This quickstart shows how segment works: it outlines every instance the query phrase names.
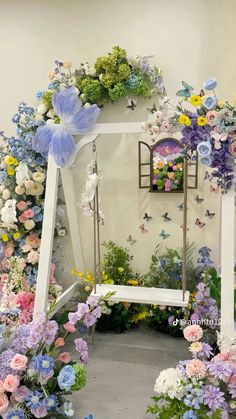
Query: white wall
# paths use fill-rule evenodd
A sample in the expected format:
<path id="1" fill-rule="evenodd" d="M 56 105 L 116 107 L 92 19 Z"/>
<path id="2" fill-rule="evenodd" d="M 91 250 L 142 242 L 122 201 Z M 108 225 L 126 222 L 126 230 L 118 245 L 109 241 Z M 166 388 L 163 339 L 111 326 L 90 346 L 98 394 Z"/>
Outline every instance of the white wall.
<path id="1" fill-rule="evenodd" d="M 4 129 L 7 134 L 13 134 L 15 128 L 11 121 L 11 117 L 14 113 L 20 100 L 34 103 L 35 92 L 39 89 L 47 86 L 47 71 L 53 68 L 53 60 L 72 60 L 75 66 L 81 61 L 88 61 L 93 63 L 97 56 L 109 51 L 113 45 L 119 45 L 127 49 L 130 54 L 154 54 L 156 63 L 162 66 L 169 96 L 173 97 L 182 80 L 190 82 L 199 89 L 203 80 L 211 76 L 216 76 L 219 82 L 218 90 L 220 97 L 231 98 L 236 91 L 235 78 L 235 52 L 234 43 L 236 28 L 236 2 L 232 0 L 129 0 L 85 0 L 61 0 L 49 1 L 16 0 L 6 1 L 0 0 L 0 55 L 1 59 L 0 74 L 0 129 Z M 139 271 L 147 268 L 154 245 L 159 241 L 159 233 L 163 225 L 172 235 L 165 244 L 172 246 L 181 245 L 180 213 L 176 210 L 177 204 L 181 202 L 181 198 L 174 195 L 168 196 L 139 191 L 137 187 L 137 136 L 122 137 L 105 137 L 98 142 L 98 154 L 104 173 L 104 180 L 101 187 L 102 205 L 106 215 L 106 223 L 102 231 L 102 240 L 113 239 L 123 245 L 127 245 L 126 238 L 130 233 L 139 241 L 131 248 L 135 255 L 135 266 Z M 203 182 L 201 173 L 198 193 L 206 199 L 200 207 L 194 202 L 195 192 L 189 194 L 189 214 L 190 240 L 195 240 L 198 246 L 207 245 L 213 248 L 217 260 L 218 228 L 218 215 L 201 230 L 194 225 L 195 217 L 203 219 L 206 209 L 219 213 L 219 197 L 208 194 L 208 186 Z M 122 120 L 145 120 L 147 116 L 146 105 L 140 101 L 139 109 L 128 115 L 125 104 L 116 104 L 105 108 L 102 117 L 103 121 Z M 92 267 L 92 234 L 91 223 L 83 217 L 80 221 L 85 244 L 87 269 Z M 78 162 L 77 175 L 78 193 L 85 177 L 85 169 L 92 150 L 88 149 L 83 151 Z M 145 210 L 149 210 L 154 219 L 149 225 L 149 234 L 141 235 L 138 228 Z M 161 215 L 167 208 L 173 221 L 167 225 L 161 222 Z M 70 260 L 66 265 L 70 267 Z"/>

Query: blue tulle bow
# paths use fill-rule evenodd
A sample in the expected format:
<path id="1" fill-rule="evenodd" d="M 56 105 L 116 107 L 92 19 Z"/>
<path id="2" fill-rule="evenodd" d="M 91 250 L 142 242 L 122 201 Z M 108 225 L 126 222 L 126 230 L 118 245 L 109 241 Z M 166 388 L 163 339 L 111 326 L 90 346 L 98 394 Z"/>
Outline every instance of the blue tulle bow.
<path id="1" fill-rule="evenodd" d="M 78 90 L 73 86 L 58 93 L 54 93 L 52 100 L 53 107 L 61 122 L 60 124 L 45 125 L 38 127 L 32 142 L 32 146 L 34 150 L 42 154 L 50 152 L 54 157 L 56 164 L 60 167 L 66 166 L 76 149 L 73 137 L 75 135 L 88 133 L 96 122 L 100 112 L 98 105 L 92 105 L 89 107 L 83 107 L 78 95 Z"/>

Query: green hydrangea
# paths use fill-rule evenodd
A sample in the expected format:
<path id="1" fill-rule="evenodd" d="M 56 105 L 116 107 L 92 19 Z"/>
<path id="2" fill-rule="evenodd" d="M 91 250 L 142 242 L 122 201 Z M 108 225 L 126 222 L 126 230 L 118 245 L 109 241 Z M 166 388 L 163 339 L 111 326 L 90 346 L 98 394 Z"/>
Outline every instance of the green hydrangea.
<path id="1" fill-rule="evenodd" d="M 43 103 L 49 107 L 50 108 L 52 108 L 52 97 L 54 93 L 53 91 L 49 90 L 45 91 L 45 92 L 42 97 Z"/>
<path id="2" fill-rule="evenodd" d="M 107 72 L 101 76 L 101 80 L 100 81 L 101 83 L 104 87 L 109 89 L 112 85 L 119 81 L 116 73 L 109 73 Z"/>
<path id="3" fill-rule="evenodd" d="M 75 384 L 71 387 L 72 391 L 78 391 L 86 385 L 86 370 L 83 364 L 74 364 L 73 367 L 75 369 L 76 373 L 75 380 Z"/>
<path id="4" fill-rule="evenodd" d="M 112 100 L 115 101 L 119 99 L 124 96 L 127 92 L 127 90 L 124 85 L 123 83 L 119 82 L 114 87 L 109 89 L 109 95 Z"/>
<path id="5" fill-rule="evenodd" d="M 118 59 L 123 59 L 127 57 L 127 53 L 126 50 L 118 46 L 114 46 L 113 48 L 112 46 L 112 52 L 111 56 L 112 55 Z"/>
<path id="6" fill-rule="evenodd" d="M 140 95 L 147 97 L 149 92 L 149 89 L 148 84 L 146 80 L 140 76 L 139 75 L 137 83 L 133 86 L 130 86 L 130 90 L 133 94 L 137 96 L 142 96 Z"/>
<path id="7" fill-rule="evenodd" d="M 88 77 L 84 79 L 83 79 L 81 83 L 79 83 L 81 92 L 85 95 L 87 101 L 91 103 L 95 103 L 99 105 L 103 104 L 104 100 L 104 93 L 103 89 L 99 80 L 93 79 Z"/>
<path id="8" fill-rule="evenodd" d="M 131 74 L 131 70 L 128 64 L 122 63 L 124 64 L 120 64 L 118 68 L 118 73 L 119 79 L 120 81 L 125 80 L 127 80 L 130 74 Z"/>

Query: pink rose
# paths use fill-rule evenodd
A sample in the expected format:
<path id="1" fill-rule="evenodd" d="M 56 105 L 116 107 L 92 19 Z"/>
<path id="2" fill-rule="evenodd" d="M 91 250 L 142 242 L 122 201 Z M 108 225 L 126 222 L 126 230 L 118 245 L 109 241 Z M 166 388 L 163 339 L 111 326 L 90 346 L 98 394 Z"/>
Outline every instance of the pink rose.
<path id="1" fill-rule="evenodd" d="M 21 223 L 26 223 L 24 222 L 28 219 L 24 216 L 24 213 L 22 214 L 18 217 L 18 221 Z"/>
<path id="2" fill-rule="evenodd" d="M 25 211 L 24 211 L 23 215 L 27 218 L 33 218 L 34 216 L 34 212 L 31 208 L 29 209 Z"/>
<path id="3" fill-rule="evenodd" d="M 19 386 L 15 392 L 13 392 L 13 395 L 14 399 L 18 402 L 22 402 L 29 396 L 30 392 L 31 392 L 29 388 L 25 386 Z"/>
<path id="4" fill-rule="evenodd" d="M 28 206 L 27 202 L 23 201 L 21 201 L 16 204 L 18 205 L 16 205 L 19 211 L 24 211 L 26 210 Z"/>
<path id="5" fill-rule="evenodd" d="M 26 180 L 25 183 L 25 185 L 27 189 L 33 187 L 34 186 L 34 182 L 31 180 Z"/>
<path id="6" fill-rule="evenodd" d="M 202 338 L 203 334 L 203 330 L 199 325 L 193 324 L 195 325 L 190 325 L 185 328 L 183 333 L 186 340 L 190 342 L 194 342 L 199 340 Z"/>
<path id="7" fill-rule="evenodd" d="M 37 250 L 31 250 L 28 254 L 27 258 L 27 262 L 33 264 L 34 264 L 38 263 L 39 259 L 39 254 Z"/>
<path id="8" fill-rule="evenodd" d="M 22 247 L 22 251 L 25 253 L 30 252 L 31 248 L 31 246 L 27 244 L 23 246 Z"/>
<path id="9" fill-rule="evenodd" d="M 5 395 L 7 394 L 0 394 L 0 414 L 5 413 L 9 405 L 9 401 L 7 396 Z"/>
<path id="10" fill-rule="evenodd" d="M 214 110 L 207 112 L 206 116 L 208 123 L 209 124 L 213 124 L 216 119 L 218 115 L 218 113 Z"/>
<path id="11" fill-rule="evenodd" d="M 24 371 L 27 367 L 28 358 L 25 356 L 20 354 L 16 354 L 12 359 L 10 363 L 10 367 L 14 370 L 19 371 Z"/>
<path id="12" fill-rule="evenodd" d="M 1 379 L 0 381 L 0 394 L 4 393 L 5 389 L 4 391 L 3 382 Z"/>
<path id="13" fill-rule="evenodd" d="M 63 362 L 67 364 L 68 363 L 71 361 L 71 354 L 68 352 L 62 352 L 64 353 L 60 353 L 58 357 L 58 360 Z"/>
<path id="14" fill-rule="evenodd" d="M 58 337 L 55 342 L 55 346 L 59 348 L 60 347 L 64 346 L 65 344 L 65 342 L 63 338 L 62 337 Z"/>
<path id="15" fill-rule="evenodd" d="M 67 323 L 63 325 L 64 329 L 71 333 L 73 333 L 77 330 L 76 329 L 73 323 L 69 322 L 67 322 Z"/>
<path id="16" fill-rule="evenodd" d="M 6 258 L 10 258 L 14 252 L 14 247 L 12 246 L 8 246 L 5 250 L 5 251 L 4 253 Z"/>
<path id="17" fill-rule="evenodd" d="M 18 376 L 11 374 L 9 374 L 5 379 L 3 385 L 5 391 L 10 392 L 12 392 L 11 393 L 15 391 L 19 385 L 19 383 L 20 381 Z"/>

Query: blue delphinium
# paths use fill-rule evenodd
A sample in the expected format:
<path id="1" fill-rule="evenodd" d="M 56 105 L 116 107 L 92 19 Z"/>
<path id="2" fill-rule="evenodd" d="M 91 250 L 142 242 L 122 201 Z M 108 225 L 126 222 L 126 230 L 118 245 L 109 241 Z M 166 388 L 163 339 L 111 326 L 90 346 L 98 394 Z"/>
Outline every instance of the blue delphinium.
<path id="1" fill-rule="evenodd" d="M 24 419 L 26 418 L 25 414 L 23 410 L 19 408 L 19 409 L 12 410 L 8 411 L 8 412 L 5 418 L 8 419 Z"/>
<path id="2" fill-rule="evenodd" d="M 190 385 L 186 387 L 188 393 L 184 399 L 184 404 L 189 407 L 193 408 L 197 410 L 200 408 L 200 404 L 204 403 L 203 402 L 203 400 L 204 390 L 199 388 L 193 388 L 192 385 Z"/>
<path id="3" fill-rule="evenodd" d="M 37 372 L 45 374 L 48 374 L 53 370 L 54 366 L 54 358 L 51 357 L 47 355 L 38 355 L 33 357 L 31 364 L 32 369 L 35 369 Z"/>
<path id="4" fill-rule="evenodd" d="M 53 395 L 49 395 L 51 396 L 46 397 L 45 402 L 46 400 L 46 404 L 47 410 L 55 410 L 59 404 L 59 402 L 57 396 Z"/>
<path id="5" fill-rule="evenodd" d="M 41 392 L 34 390 L 36 391 L 32 391 L 26 399 L 26 406 L 32 409 L 32 408 L 35 409 L 39 407 L 43 397 L 43 394 Z"/>
<path id="6" fill-rule="evenodd" d="M 197 417 L 193 410 L 189 410 L 185 412 L 183 416 L 183 419 L 197 419 Z"/>

